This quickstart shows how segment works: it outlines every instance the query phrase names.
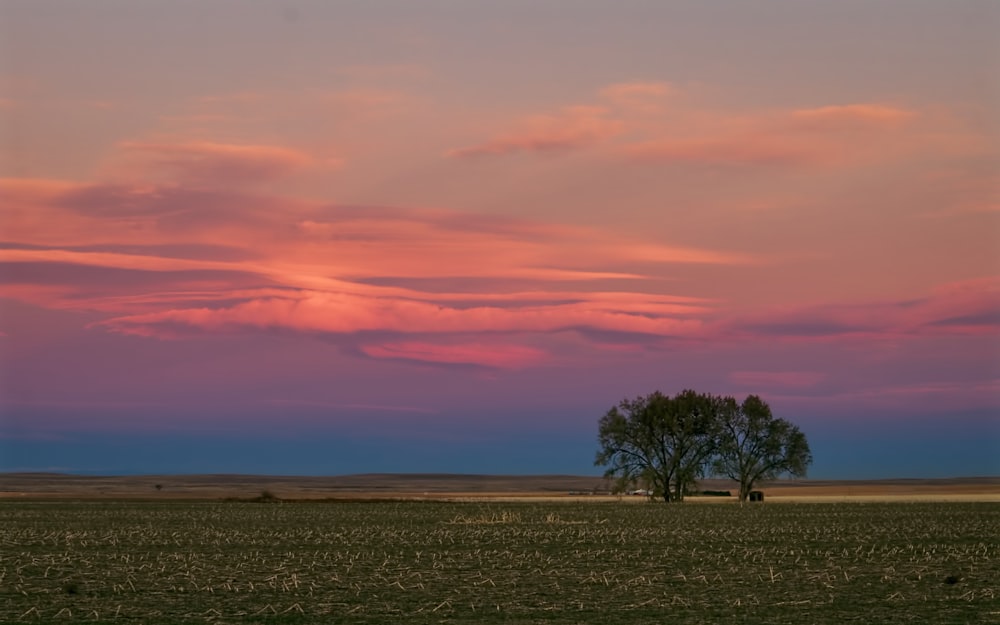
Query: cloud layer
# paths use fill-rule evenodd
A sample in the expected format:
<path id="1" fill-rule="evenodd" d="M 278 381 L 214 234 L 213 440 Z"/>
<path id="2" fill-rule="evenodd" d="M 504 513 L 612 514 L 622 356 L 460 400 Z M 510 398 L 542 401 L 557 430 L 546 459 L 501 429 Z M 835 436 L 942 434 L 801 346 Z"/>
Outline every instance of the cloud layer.
<path id="1" fill-rule="evenodd" d="M 333 206 L 219 192 L 188 191 L 177 187 L 77 185 L 52 181 L 6 180 L 0 189 L 17 200 L 7 217 L 10 240 L 0 247 L 5 295 L 40 306 L 101 312 L 107 316 L 92 327 L 126 334 L 162 338 L 192 338 L 201 333 L 291 332 L 354 337 L 344 342 L 368 357 L 511 367 L 544 361 L 546 350 L 532 346 L 533 336 L 582 330 L 676 338 L 697 333 L 716 305 L 701 298 L 664 293 L 653 268 L 685 264 L 726 265 L 753 262 L 742 255 L 637 241 L 586 228 L 438 211 Z M 35 227 L 40 219 L 62 224 L 51 231 Z M 504 338 L 483 343 L 484 334 Z M 467 290 L 471 280 L 482 288 Z"/>
<path id="2" fill-rule="evenodd" d="M 576 226 L 430 210 L 344 207 L 259 196 L 185 190 L 177 187 L 132 187 L 84 185 L 42 180 L 5 180 L 0 189 L 15 202 L 6 217 L 9 240 L 0 247 L 5 296 L 45 307 L 99 312 L 105 317 L 91 325 L 95 330 L 162 339 L 195 339 L 198 335 L 284 332 L 337 337 L 342 346 L 369 358 L 510 368 L 533 366 L 560 357 L 547 349 L 545 336 L 571 335 L 594 351 L 609 343 L 655 349 L 666 340 L 753 342 L 763 340 L 822 342 L 844 338 L 886 340 L 901 336 L 992 335 L 1000 328 L 1000 287 L 993 277 L 942 285 L 918 299 L 778 306 L 754 312 L 742 311 L 737 302 L 701 297 L 668 288 L 663 275 L 690 267 L 717 267 L 759 271 L 781 269 L 751 256 L 718 250 L 681 248 Z M 61 225 L 52 229 L 37 228 L 40 219 Z M 754 375 L 738 372 L 733 379 L 744 383 Z"/>
<path id="3" fill-rule="evenodd" d="M 176 382 L 204 401 L 220 401 L 243 375 L 265 390 L 250 394 L 267 406 L 412 406 L 411 415 L 438 414 L 441 401 L 477 402 L 451 380 L 519 380 L 509 393 L 544 404 L 560 383 L 563 399 L 613 384 L 616 393 L 702 384 L 717 392 L 760 392 L 796 408 L 842 410 L 856 402 L 879 406 L 992 406 L 998 372 L 988 353 L 1000 331 L 1000 282 L 982 240 L 995 213 L 988 161 L 993 149 L 955 115 L 941 109 L 870 98 L 844 102 L 746 106 L 712 96 L 699 87 L 661 80 L 620 80 L 578 92 L 575 97 L 465 116 L 418 85 L 432 81 L 429 72 L 408 67 L 344 69 L 342 84 L 290 93 L 236 91 L 190 97 L 144 132 L 106 142 L 93 172 L 80 177 L 18 176 L 0 180 L 0 293 L 6 302 L 70 318 L 85 341 L 157 354 L 211 354 L 219 345 L 246 346 L 247 356 L 223 368 L 242 373 Z M 333 397 L 317 379 L 330 365 L 347 381 L 363 369 L 376 390 L 390 377 L 398 388 L 388 398 L 342 388 L 350 400 Z M 100 375 L 89 384 L 45 400 L 47 405 L 103 405 Z M 156 370 L 116 405 L 136 406 L 165 389 Z M 4 345 L 18 347 L 47 335 L 8 321 L 0 330 Z M 38 376 L 19 384 L 17 406 L 39 405 Z M 288 350 L 286 370 L 268 368 L 272 353 Z M 105 364 L 125 377 L 134 364 L 123 357 Z"/>

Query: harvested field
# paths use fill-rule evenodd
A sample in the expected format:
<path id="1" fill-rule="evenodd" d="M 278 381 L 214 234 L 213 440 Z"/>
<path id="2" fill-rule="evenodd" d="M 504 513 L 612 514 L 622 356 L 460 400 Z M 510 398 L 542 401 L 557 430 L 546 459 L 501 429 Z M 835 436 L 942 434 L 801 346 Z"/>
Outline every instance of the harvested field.
<path id="1" fill-rule="evenodd" d="M 387 623 L 707 623 L 1000 623 L 1000 505 L 992 503 L 859 503 L 723 506 L 552 502 L 517 503 L 420 501 L 260 503 L 207 501 L 0 501 L 0 623 Z"/>
<path id="2" fill-rule="evenodd" d="M 0 473 L 0 498 L 33 499 L 134 499 L 169 500 L 254 498 L 267 491 L 282 499 L 417 499 L 527 501 L 547 500 L 612 501 L 644 501 L 643 497 L 608 496 L 611 486 L 607 480 L 594 476 L 507 476 L 439 474 L 373 474 L 323 477 L 298 476 L 209 475 L 131 476 L 83 476 L 42 473 Z M 768 501 L 861 501 L 884 500 L 1000 501 L 1000 477 L 874 480 L 866 481 L 784 480 L 761 485 Z M 700 489 L 736 492 L 736 484 L 725 480 L 702 480 Z M 705 497 L 690 500 L 718 502 L 729 498 Z"/>

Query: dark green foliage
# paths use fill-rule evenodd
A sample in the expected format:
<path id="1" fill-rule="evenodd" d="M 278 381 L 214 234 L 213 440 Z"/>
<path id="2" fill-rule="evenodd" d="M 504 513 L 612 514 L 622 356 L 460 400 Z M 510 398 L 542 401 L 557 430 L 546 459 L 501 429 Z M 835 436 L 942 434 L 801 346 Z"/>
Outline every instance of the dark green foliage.
<path id="1" fill-rule="evenodd" d="M 774 417 L 768 405 L 756 395 L 750 395 L 739 405 L 731 397 L 724 400 L 725 409 L 720 411 L 720 437 L 713 469 L 716 474 L 735 480 L 740 484 L 739 497 L 741 502 L 746 501 L 755 484 L 763 480 L 771 480 L 783 474 L 800 477 L 805 476 L 808 465 L 812 463 L 812 455 L 804 434 L 796 426 L 785 420 Z"/>
<path id="2" fill-rule="evenodd" d="M 605 477 L 616 477 L 618 492 L 636 484 L 667 501 L 679 501 L 694 489 L 697 479 L 710 472 L 739 482 L 739 501 L 744 502 L 756 483 L 783 475 L 804 476 L 812 458 L 806 438 L 797 427 L 785 420 L 774 418 L 768 405 L 755 395 L 750 395 L 741 404 L 731 397 L 719 397 L 686 390 L 673 397 L 657 392 L 630 400 L 626 399 L 608 411 L 599 421 L 597 465 L 605 467 Z"/>
<path id="3" fill-rule="evenodd" d="M 606 467 L 605 476 L 617 478 L 619 491 L 636 484 L 651 491 L 654 497 L 661 497 L 666 501 L 683 500 L 684 494 L 694 486 L 696 478 L 702 476 L 715 447 L 717 436 L 716 404 L 712 397 L 686 390 L 673 397 L 657 392 L 631 400 L 625 399 L 606 413 L 599 423 L 599 449 L 594 464 Z"/>
<path id="4" fill-rule="evenodd" d="M 268 490 L 263 490 L 259 496 L 250 500 L 257 503 L 273 503 L 280 502 L 281 499 Z"/>

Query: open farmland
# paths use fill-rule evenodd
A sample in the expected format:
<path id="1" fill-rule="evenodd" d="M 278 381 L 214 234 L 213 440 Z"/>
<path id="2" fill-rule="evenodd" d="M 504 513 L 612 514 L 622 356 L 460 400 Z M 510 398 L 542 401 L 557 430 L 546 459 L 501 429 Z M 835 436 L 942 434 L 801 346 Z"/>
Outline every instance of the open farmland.
<path id="1" fill-rule="evenodd" d="M 1000 503 L 788 503 L 741 506 L 590 503 L 321 502 L 301 503 L 96 501 L 84 502 L 6 501 L 0 507 L 0 622 L 284 623 L 485 622 L 524 623 L 640 623 L 669 622 L 866 623 L 1000 623 Z"/>
<path id="2" fill-rule="evenodd" d="M 537 501 L 543 498 L 564 501 L 574 498 L 584 501 L 617 501 L 619 497 L 602 497 L 612 489 L 611 481 L 595 476 L 549 475 L 375 474 L 332 476 L 200 475 L 92 476 L 48 473 L 0 473 L 0 499 L 105 500 L 137 499 L 154 500 L 215 500 L 229 498 L 252 498 L 266 490 L 283 499 L 358 499 L 521 500 Z M 768 500 L 823 501 L 908 501 L 933 499 L 939 501 L 1000 501 L 1000 477 L 965 477 L 946 479 L 821 480 L 778 480 L 760 484 Z M 739 485 L 729 480 L 708 479 L 699 481 L 700 489 L 735 492 Z"/>

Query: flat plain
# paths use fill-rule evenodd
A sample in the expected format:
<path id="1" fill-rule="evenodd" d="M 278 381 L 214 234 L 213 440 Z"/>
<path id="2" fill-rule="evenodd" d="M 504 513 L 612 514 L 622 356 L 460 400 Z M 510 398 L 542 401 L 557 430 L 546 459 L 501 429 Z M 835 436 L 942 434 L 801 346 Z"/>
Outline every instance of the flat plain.
<path id="1" fill-rule="evenodd" d="M 743 506 L 647 503 L 641 498 L 541 494 L 518 500 L 483 496 L 429 497 L 422 490 L 408 498 L 302 497 L 293 502 L 260 497 L 231 500 L 169 497 L 167 485 L 149 484 L 150 497 L 8 497 L 0 502 L 0 622 L 9 623 L 527 623 L 1000 623 L 1000 504 L 993 501 L 850 500 L 809 504 L 810 496 Z M 492 483 L 481 485 L 492 493 L 504 490 Z"/>
<path id="2" fill-rule="evenodd" d="M 380 499 L 488 501 L 537 501 L 543 499 L 558 501 L 622 501 L 619 497 L 606 495 L 612 489 L 609 480 L 594 476 L 554 475 L 530 476 L 434 474 L 367 474 L 336 476 L 187 475 L 92 476 L 45 473 L 0 473 L 0 499 L 87 499 L 212 500 L 228 498 L 253 498 L 266 491 L 282 499 Z M 939 479 L 833 480 L 780 480 L 760 485 L 768 500 L 811 501 L 1000 501 L 1000 476 Z M 730 481 L 708 479 L 698 483 L 701 489 L 736 492 L 736 484 Z M 626 498 L 625 501 L 644 501 L 640 498 Z"/>

